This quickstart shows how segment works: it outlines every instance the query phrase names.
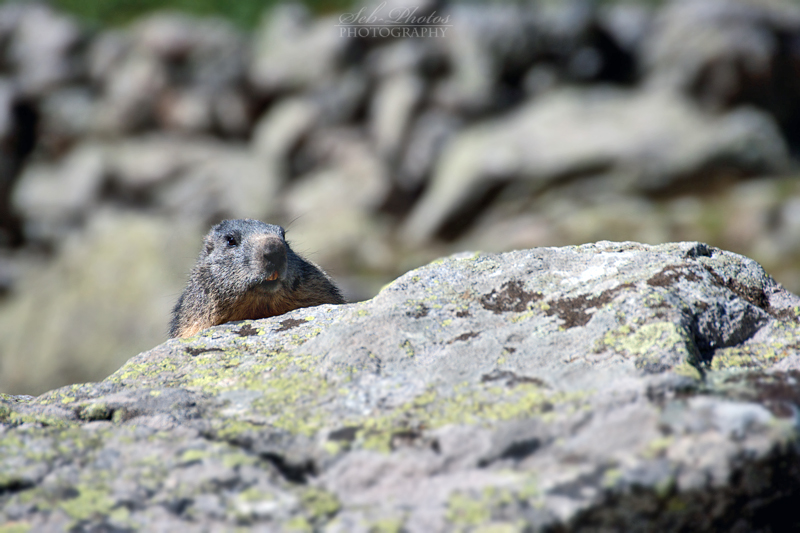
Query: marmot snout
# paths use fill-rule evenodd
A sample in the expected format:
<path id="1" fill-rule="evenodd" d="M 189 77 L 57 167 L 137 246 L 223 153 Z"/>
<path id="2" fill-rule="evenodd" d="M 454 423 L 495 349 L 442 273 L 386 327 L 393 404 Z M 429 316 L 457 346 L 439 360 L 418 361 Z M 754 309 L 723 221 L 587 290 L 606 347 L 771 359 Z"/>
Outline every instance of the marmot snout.
<path id="1" fill-rule="evenodd" d="M 238 220 L 226 220 L 213 227 L 204 239 L 204 246 L 185 289 L 174 308 L 170 328 L 170 337 L 188 337 L 205 328 L 231 321 L 263 318 L 279 315 L 298 308 L 327 304 L 343 304 L 345 300 L 328 275 L 317 266 L 294 253 L 285 239 L 285 232 L 282 227 L 248 219 Z"/>

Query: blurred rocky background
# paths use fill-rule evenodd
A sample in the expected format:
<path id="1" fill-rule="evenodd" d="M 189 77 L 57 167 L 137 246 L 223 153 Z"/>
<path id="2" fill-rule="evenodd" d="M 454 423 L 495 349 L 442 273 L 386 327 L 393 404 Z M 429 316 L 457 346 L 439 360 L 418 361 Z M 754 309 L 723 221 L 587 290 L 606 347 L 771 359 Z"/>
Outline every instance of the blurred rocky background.
<path id="1" fill-rule="evenodd" d="M 170 310 L 199 251 L 202 235 L 221 218 L 250 217 L 284 225 L 291 245 L 335 276 L 351 300 L 367 299 L 399 274 L 445 254 L 468 249 L 494 252 L 604 240 L 666 241 L 697 240 L 753 257 L 790 290 L 800 290 L 800 5 L 776 0 L 678 0 L 670 2 L 598 2 L 457 3 L 393 1 L 327 9 L 289 3 L 232 19 L 159 10 L 109 26 L 42 3 L 0 3 L 0 392 L 36 394 L 60 385 L 104 378 L 130 357 L 165 340 Z M 415 8 L 414 15 L 446 17 L 445 37 L 342 36 L 341 13 Z"/>

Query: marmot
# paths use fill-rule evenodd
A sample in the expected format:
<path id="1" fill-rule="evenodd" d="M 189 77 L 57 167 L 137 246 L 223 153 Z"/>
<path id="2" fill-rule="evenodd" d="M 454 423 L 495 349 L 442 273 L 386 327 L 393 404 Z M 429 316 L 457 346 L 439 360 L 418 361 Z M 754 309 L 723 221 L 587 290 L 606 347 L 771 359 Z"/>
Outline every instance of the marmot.
<path id="1" fill-rule="evenodd" d="M 322 269 L 293 252 L 285 239 L 285 231 L 282 227 L 249 219 L 225 220 L 213 227 L 204 239 L 204 247 L 192 271 L 187 285 L 173 309 L 169 337 L 189 337 L 206 328 L 232 321 L 263 318 L 279 315 L 295 309 L 320 305 L 346 303 L 339 290 L 330 278 Z"/>

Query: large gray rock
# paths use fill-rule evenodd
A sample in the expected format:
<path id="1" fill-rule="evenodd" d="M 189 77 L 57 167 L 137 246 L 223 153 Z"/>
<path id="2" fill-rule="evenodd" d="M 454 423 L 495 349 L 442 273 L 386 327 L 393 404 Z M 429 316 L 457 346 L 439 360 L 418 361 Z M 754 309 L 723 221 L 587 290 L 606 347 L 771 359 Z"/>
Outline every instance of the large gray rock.
<path id="1" fill-rule="evenodd" d="M 480 123 L 459 133 L 445 149 L 427 191 L 412 213 L 404 229 L 406 240 L 419 244 L 434 236 L 458 233 L 465 224 L 473 221 L 492 194 L 507 184 L 523 184 L 518 193 L 531 196 L 560 181 L 581 176 L 613 175 L 608 186 L 615 190 L 651 193 L 683 187 L 688 183 L 700 189 L 717 174 L 729 174 L 732 168 L 744 175 L 781 171 L 786 166 L 787 154 L 785 143 L 770 117 L 753 109 L 740 109 L 725 115 L 705 114 L 671 91 L 629 91 L 601 88 L 585 90 L 561 90 L 534 100 L 513 114 Z"/>
<path id="2" fill-rule="evenodd" d="M 62 388 L 36 398 L 4 396 L 0 399 L 0 519 L 22 528 L 57 531 L 70 529 L 225 530 L 244 525 L 259 531 L 537 531 L 618 530 L 699 531 L 781 529 L 800 492 L 798 434 L 799 298 L 781 288 L 752 260 L 698 243 L 659 245 L 602 242 L 578 247 L 533 249 L 500 255 L 462 253 L 400 276 L 370 302 L 302 309 L 275 318 L 219 325 L 191 339 L 173 340 L 137 356 L 103 382 Z"/>

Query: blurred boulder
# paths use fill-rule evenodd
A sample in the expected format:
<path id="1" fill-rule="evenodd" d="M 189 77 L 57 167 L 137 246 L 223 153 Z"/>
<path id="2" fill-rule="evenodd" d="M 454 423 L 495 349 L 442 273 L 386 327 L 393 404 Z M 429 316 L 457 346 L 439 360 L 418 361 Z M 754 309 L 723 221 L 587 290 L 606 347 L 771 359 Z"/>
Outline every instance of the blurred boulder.
<path id="1" fill-rule="evenodd" d="M 145 208 L 162 214 L 202 223 L 209 223 L 220 218 L 264 217 L 274 210 L 274 199 L 279 182 L 270 169 L 248 149 L 212 140 L 193 139 L 189 140 L 167 135 L 154 135 L 129 140 L 103 143 L 87 142 L 75 148 L 57 163 L 33 162 L 25 167 L 13 197 L 15 209 L 26 219 L 25 230 L 28 239 L 54 245 L 70 232 L 82 226 L 93 210 L 102 206 Z"/>
<path id="2" fill-rule="evenodd" d="M 613 173 L 618 177 L 610 184 L 616 189 L 650 192 L 663 191 L 689 183 L 698 189 L 716 173 L 736 172 L 745 175 L 779 171 L 785 168 L 787 156 L 784 142 L 769 116 L 749 108 L 718 116 L 703 113 L 681 98 L 668 91 L 629 91 L 595 89 L 586 91 L 566 90 L 535 100 L 514 114 L 475 126 L 457 135 L 446 149 L 432 178 L 431 186 L 412 213 L 403 230 L 408 242 L 422 243 L 435 236 L 454 237 L 466 228 L 503 187 L 512 186 L 517 194 L 530 195 L 566 178 Z"/>
<path id="3" fill-rule="evenodd" d="M 110 175 L 106 189 L 106 201 L 136 207 L 147 207 L 164 215 L 201 224 L 211 224 L 222 218 L 263 218 L 273 211 L 276 192 L 279 183 L 275 175 L 249 150 L 241 146 L 209 139 L 187 139 L 170 135 L 154 135 L 110 144 L 106 147 Z"/>
<path id="4" fill-rule="evenodd" d="M 102 146 L 95 143 L 87 143 L 73 150 L 57 163 L 34 162 L 27 165 L 23 171 L 15 188 L 12 199 L 15 210 L 23 217 L 26 238 L 35 242 L 51 243 L 60 240 L 83 223 L 86 217 L 96 205 L 107 173 L 106 155 Z"/>
<path id="5" fill-rule="evenodd" d="M 100 33 L 89 43 L 86 51 L 88 74 L 92 83 L 99 87 L 107 83 L 110 77 L 115 71 L 117 64 L 129 54 L 134 44 L 133 36 L 128 32 L 123 30 L 107 30 Z"/>
<path id="6" fill-rule="evenodd" d="M 383 80 L 375 91 L 370 110 L 370 130 L 376 151 L 383 159 L 391 163 L 396 161 L 402 146 L 408 134 L 410 126 L 423 98 L 425 86 L 420 78 L 412 74 L 391 76 Z"/>
<path id="7" fill-rule="evenodd" d="M 288 91 L 303 89 L 314 85 L 332 76 L 342 68 L 349 40 L 339 35 L 336 16 L 313 20 L 307 9 L 299 4 L 285 4 L 276 6 L 266 13 L 254 37 L 252 57 L 249 69 L 249 79 L 256 89 L 266 96 L 272 96 Z"/>
<path id="8" fill-rule="evenodd" d="M 138 48 L 158 58 L 168 66 L 172 83 L 185 86 L 195 86 L 212 90 L 230 86 L 244 81 L 246 71 L 246 39 L 232 24 L 221 18 L 199 18 L 173 12 L 161 12 L 149 16 L 136 23 L 132 30 L 133 39 Z"/>
<path id="9" fill-rule="evenodd" d="M 193 166 L 202 165 L 210 158 L 213 148 L 218 143 L 205 139 L 187 139 L 172 135 L 157 134 L 127 139 L 121 142 L 109 143 L 107 147 L 111 186 L 108 194 L 123 201 L 128 197 L 132 202 L 147 203 L 153 200 L 155 193 L 167 183 L 176 179 Z"/>
<path id="10" fill-rule="evenodd" d="M 506 107 L 516 101 L 521 94 L 514 90 L 513 83 L 502 85 L 508 80 L 521 79 L 541 50 L 541 34 L 537 25 L 538 13 L 534 7 L 518 5 L 479 6 L 466 4 L 454 6 L 448 10 L 452 26 L 448 28 L 447 37 L 429 46 L 444 46 L 448 60 L 448 73 L 433 90 L 432 97 L 436 105 L 448 110 L 475 115 Z"/>
<path id="11" fill-rule="evenodd" d="M 90 215 L 85 231 L 68 235 L 61 244 L 62 252 L 47 262 L 17 259 L 14 297 L 0 301 L 0 390 L 7 393 L 37 393 L 61 384 L 104 378 L 134 354 L 165 339 L 170 310 L 175 301 L 198 252 L 204 228 L 147 214 L 122 213 L 104 210 Z"/>
<path id="12" fill-rule="evenodd" d="M 91 133 L 93 128 L 96 99 L 89 88 L 80 85 L 66 87 L 50 92 L 39 101 L 39 111 L 42 117 L 39 128 L 38 148 L 55 158 L 62 156 L 74 144 Z"/>
<path id="13" fill-rule="evenodd" d="M 377 270 L 393 270 L 392 262 L 394 258 L 388 242 L 389 226 L 374 214 L 385 201 L 389 190 L 387 169 L 382 160 L 375 155 L 366 139 L 356 130 L 334 129 L 317 133 L 310 143 L 320 159 L 326 161 L 317 170 L 298 178 L 286 192 L 282 203 L 282 218 L 289 221 L 290 236 L 299 235 L 303 250 L 311 254 L 313 259 L 324 265 L 329 273 L 360 273 Z M 356 290 L 346 295 L 351 299 L 362 299 L 370 296 Z"/>
<path id="14" fill-rule="evenodd" d="M 306 140 L 314 128 L 318 126 L 321 120 L 321 111 L 318 105 L 307 98 L 285 98 L 260 119 L 254 130 L 251 146 L 257 156 L 263 160 L 265 165 L 273 169 L 282 180 L 287 180 L 295 174 L 295 169 L 292 164 L 292 159 L 302 142 Z"/>
<path id="15" fill-rule="evenodd" d="M 95 121 L 98 132 L 102 134 L 122 135 L 135 132 L 151 127 L 156 124 L 158 96 L 168 85 L 168 73 L 166 68 L 155 56 L 139 51 L 135 51 L 129 54 L 112 68 L 102 88 L 102 97 L 97 107 Z"/>
<path id="16" fill-rule="evenodd" d="M 278 177 L 246 148 L 238 147 L 214 146 L 197 164 L 188 168 L 174 181 L 165 186 L 159 193 L 155 203 L 177 218 L 185 220 L 202 221 L 208 226 L 225 218 L 252 218 L 259 219 L 268 218 L 276 209 L 276 194 L 279 183 Z"/>
<path id="17" fill-rule="evenodd" d="M 39 96 L 61 84 L 74 80 L 84 72 L 85 66 L 77 52 L 85 37 L 78 23 L 67 15 L 56 12 L 44 4 L 7 3 L 4 7 L 4 13 L 0 17 L 14 19 L 14 30 L 10 37 L 9 60 L 16 73 L 17 82 L 22 92 L 31 96 Z"/>
<path id="18" fill-rule="evenodd" d="M 242 91 L 231 87 L 213 93 L 211 102 L 213 123 L 214 129 L 224 137 L 243 138 L 250 134 L 254 121 L 252 100 Z"/>
<path id="19" fill-rule="evenodd" d="M 427 181 L 447 142 L 463 126 L 463 122 L 457 115 L 441 111 L 437 109 L 431 109 L 419 115 L 410 126 L 410 130 L 407 136 L 407 142 L 401 163 L 395 173 L 395 179 L 402 191 L 413 192 L 420 190 Z"/>
<path id="20" fill-rule="evenodd" d="M 631 39 L 635 38 L 636 32 L 645 31 L 641 26 L 645 23 L 646 15 L 622 17 L 611 5 L 604 10 L 599 9 L 594 2 L 577 0 L 563 4 L 550 4 L 543 6 L 538 23 L 542 49 L 540 53 L 543 61 L 553 67 L 563 80 L 574 83 L 604 82 L 618 84 L 632 84 L 636 78 L 636 50 L 632 48 Z"/>
<path id="21" fill-rule="evenodd" d="M 158 122 L 167 129 L 185 133 L 196 133 L 210 131 L 213 126 L 212 96 L 208 91 L 189 89 L 187 90 L 169 90 L 161 97 L 157 111 Z"/>
<path id="22" fill-rule="evenodd" d="M 800 140 L 800 101 L 797 97 L 800 85 L 800 6 L 791 2 L 754 0 L 673 0 L 656 17 L 652 34 L 643 44 L 642 53 L 644 67 L 650 84 L 674 88 L 692 96 L 706 107 L 724 109 L 743 104 L 754 104 L 772 113 L 795 146 Z"/>
<path id="23" fill-rule="evenodd" d="M 333 174 L 342 178 L 332 180 L 322 179 L 317 186 L 309 186 L 309 182 L 321 179 L 318 177 L 301 176 L 295 185 L 287 192 L 286 209 L 290 218 L 318 209 L 330 213 L 340 210 L 356 209 L 369 213 L 377 209 L 385 199 L 388 188 L 387 170 L 381 159 L 375 155 L 366 139 L 356 130 L 340 128 L 316 133 L 309 143 L 313 145 L 318 157 L 325 160 L 323 168 L 335 170 Z M 300 198 L 311 193 L 315 199 L 303 202 Z"/>
<path id="24" fill-rule="evenodd" d="M 199 19 L 176 13 L 155 13 L 139 21 L 127 33 L 107 32 L 97 38 L 89 53 L 89 70 L 93 80 L 99 85 L 102 97 L 97 119 L 100 132 L 125 133 L 158 126 L 183 133 L 216 133 L 224 136 L 241 137 L 248 133 L 252 123 L 252 105 L 245 89 L 247 57 L 245 37 L 229 23 L 221 19 Z"/>

